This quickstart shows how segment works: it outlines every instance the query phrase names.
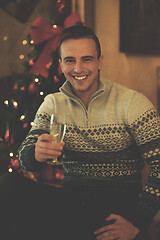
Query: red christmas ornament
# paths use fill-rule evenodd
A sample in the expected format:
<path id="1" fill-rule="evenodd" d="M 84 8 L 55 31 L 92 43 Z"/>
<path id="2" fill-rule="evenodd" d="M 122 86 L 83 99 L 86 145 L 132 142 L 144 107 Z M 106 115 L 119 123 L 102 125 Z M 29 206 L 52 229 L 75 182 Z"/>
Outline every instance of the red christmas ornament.
<path id="1" fill-rule="evenodd" d="M 58 8 L 59 13 L 62 13 L 65 6 L 65 1 L 63 0 L 58 0 L 56 4 L 57 6 L 57 10 Z"/>
<path id="2" fill-rule="evenodd" d="M 13 145 L 14 139 L 13 141 L 13 136 L 14 135 L 10 134 L 10 131 L 7 127 L 5 134 L 5 140 L 7 143 L 9 147 L 12 143 Z"/>
<path id="3" fill-rule="evenodd" d="M 9 129 L 6 129 L 5 136 L 5 140 L 8 144 L 9 140 L 10 133 Z"/>
<path id="4" fill-rule="evenodd" d="M 32 94 L 36 93 L 38 89 L 38 87 L 33 83 L 31 83 L 28 88 L 28 91 Z"/>
<path id="5" fill-rule="evenodd" d="M 49 69 L 50 69 L 52 63 L 51 62 L 47 64 L 46 63 L 46 68 Z"/>
<path id="6" fill-rule="evenodd" d="M 30 66 L 33 66 L 34 64 L 33 60 L 30 60 L 29 63 Z"/>
<path id="7" fill-rule="evenodd" d="M 58 76 L 54 76 L 54 82 L 57 84 L 59 81 L 60 80 L 56 77 Z"/>
<path id="8" fill-rule="evenodd" d="M 28 127 L 28 123 L 24 123 L 23 126 L 24 129 Z"/>
<path id="9" fill-rule="evenodd" d="M 18 85 L 16 83 L 13 87 L 13 90 L 18 90 Z"/>
<path id="10" fill-rule="evenodd" d="M 17 159 L 13 160 L 12 158 L 11 160 L 11 164 L 13 167 L 14 168 L 18 169 L 19 168 L 19 164 Z"/>
<path id="11" fill-rule="evenodd" d="M 24 91 L 25 89 L 25 87 L 23 85 L 20 89 L 22 90 L 20 91 Z"/>

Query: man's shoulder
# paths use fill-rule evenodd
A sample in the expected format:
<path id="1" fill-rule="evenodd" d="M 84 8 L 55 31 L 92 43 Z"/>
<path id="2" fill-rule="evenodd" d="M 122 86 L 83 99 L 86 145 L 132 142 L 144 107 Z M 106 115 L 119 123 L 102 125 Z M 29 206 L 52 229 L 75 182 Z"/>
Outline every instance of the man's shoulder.
<path id="1" fill-rule="evenodd" d="M 131 95 L 129 96 L 136 94 L 141 95 L 141 93 L 136 90 L 130 88 L 119 83 L 108 79 L 104 77 L 101 78 L 103 83 L 105 87 L 106 88 L 110 87 L 111 91 L 111 92 L 115 92 L 116 94 Z"/>
<path id="2" fill-rule="evenodd" d="M 58 96 L 62 95 L 61 94 L 60 92 L 53 92 L 55 93 L 51 93 L 45 96 L 44 100 L 51 100 L 57 97 Z"/>

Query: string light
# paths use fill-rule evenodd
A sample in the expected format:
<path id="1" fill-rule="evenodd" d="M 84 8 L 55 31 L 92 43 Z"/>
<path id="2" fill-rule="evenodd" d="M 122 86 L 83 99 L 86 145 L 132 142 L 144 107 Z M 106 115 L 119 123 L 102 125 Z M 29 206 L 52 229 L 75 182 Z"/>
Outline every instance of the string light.
<path id="1" fill-rule="evenodd" d="M 12 173 L 10 172 L 13 172 L 13 170 L 14 169 L 10 168 L 9 167 L 8 172 Z"/>
<path id="2" fill-rule="evenodd" d="M 30 125 L 33 126 L 34 124 L 34 122 L 31 122 Z"/>
<path id="3" fill-rule="evenodd" d="M 22 54 L 18 57 L 22 60 L 24 59 L 24 55 Z"/>
<path id="4" fill-rule="evenodd" d="M 34 80 L 36 83 L 40 81 L 39 80 L 38 78 L 34 78 L 36 79 Z"/>
<path id="5" fill-rule="evenodd" d="M 34 44 L 34 41 L 32 40 L 31 39 L 30 44 Z"/>
<path id="6" fill-rule="evenodd" d="M 10 152 L 9 155 L 11 157 L 13 157 L 14 153 L 13 155 L 13 152 Z"/>
<path id="7" fill-rule="evenodd" d="M 15 101 L 13 101 L 13 105 L 16 109 L 18 105 L 19 104 Z"/>
<path id="8" fill-rule="evenodd" d="M 10 101 L 6 100 L 5 99 L 4 104 L 8 106 L 9 102 Z"/>
<path id="9" fill-rule="evenodd" d="M 25 115 L 21 115 L 20 119 L 21 121 L 25 119 Z"/>
<path id="10" fill-rule="evenodd" d="M 53 28 L 57 28 L 57 25 L 53 25 Z"/>
<path id="11" fill-rule="evenodd" d="M 24 45 L 28 44 L 27 43 L 27 40 L 23 40 L 22 43 Z"/>
<path id="12" fill-rule="evenodd" d="M 41 91 L 40 94 L 42 97 L 44 94 L 44 92 Z"/>

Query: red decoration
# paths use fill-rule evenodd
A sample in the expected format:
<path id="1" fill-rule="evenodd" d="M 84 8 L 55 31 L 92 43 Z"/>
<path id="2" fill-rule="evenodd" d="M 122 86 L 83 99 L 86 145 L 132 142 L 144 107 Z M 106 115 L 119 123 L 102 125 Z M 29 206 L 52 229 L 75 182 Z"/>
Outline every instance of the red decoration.
<path id="1" fill-rule="evenodd" d="M 30 60 L 29 63 L 30 66 L 33 66 L 34 64 L 33 60 Z"/>
<path id="2" fill-rule="evenodd" d="M 9 140 L 10 132 L 8 128 L 5 133 L 5 141 L 8 142 Z"/>
<path id="3" fill-rule="evenodd" d="M 49 69 L 50 69 L 52 63 L 51 62 L 47 64 L 46 63 L 46 68 Z"/>
<path id="4" fill-rule="evenodd" d="M 5 140 L 9 147 L 12 143 L 13 144 L 14 141 L 13 138 L 12 134 L 10 134 L 10 131 L 7 127 L 5 134 Z"/>
<path id="5" fill-rule="evenodd" d="M 17 168 L 19 168 L 19 164 L 17 159 L 13 160 L 12 158 L 11 161 L 12 162 L 10 162 L 13 168 L 19 169 Z"/>
<path id="6" fill-rule="evenodd" d="M 25 87 L 23 85 L 20 89 L 22 90 L 20 91 L 24 91 L 25 89 Z"/>
<path id="7" fill-rule="evenodd" d="M 9 168 L 10 168 L 15 172 L 23 173 L 23 176 L 33 180 L 36 181 L 38 180 L 39 174 L 40 173 L 30 172 L 29 172 L 21 168 L 19 164 L 18 159 L 14 159 L 12 158 L 8 167 Z"/>
<path id="8" fill-rule="evenodd" d="M 18 90 L 18 85 L 16 83 L 13 87 L 13 90 Z"/>
<path id="9" fill-rule="evenodd" d="M 59 36 L 63 29 L 77 24 L 82 22 L 79 14 L 78 13 L 74 13 L 72 14 L 71 14 L 66 18 L 64 22 L 64 26 L 62 27 L 53 28 L 43 17 L 39 16 L 35 21 L 31 27 L 30 33 L 31 35 L 32 40 L 34 41 L 34 45 L 44 42 L 46 42 L 45 46 L 42 52 L 37 60 L 34 64 L 30 71 L 30 72 L 38 75 L 39 74 L 47 78 L 49 73 L 48 74 L 48 70 L 46 67 L 47 64 L 52 61 L 51 53 L 57 49 Z"/>
<path id="10" fill-rule="evenodd" d="M 57 84 L 59 81 L 60 80 L 56 77 L 58 76 L 54 76 L 54 82 Z"/>
<path id="11" fill-rule="evenodd" d="M 28 123 L 24 123 L 23 126 L 24 129 L 28 127 Z"/>
<path id="12" fill-rule="evenodd" d="M 60 14 L 61 13 L 62 13 L 65 6 L 65 4 L 63 0 L 58 0 L 57 3 L 57 8 Z"/>
<path id="13" fill-rule="evenodd" d="M 36 93 L 38 89 L 38 87 L 33 83 L 31 83 L 28 88 L 28 91 L 32 94 Z"/>

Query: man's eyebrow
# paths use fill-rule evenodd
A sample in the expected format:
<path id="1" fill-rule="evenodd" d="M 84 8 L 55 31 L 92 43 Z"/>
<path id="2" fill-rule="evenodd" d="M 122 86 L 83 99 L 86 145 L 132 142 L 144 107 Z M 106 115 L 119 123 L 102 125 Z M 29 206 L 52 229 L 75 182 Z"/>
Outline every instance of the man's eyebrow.
<path id="1" fill-rule="evenodd" d="M 82 56 L 81 59 L 85 59 L 90 58 L 90 59 L 94 59 L 96 58 L 90 55 L 85 55 L 87 56 Z M 67 60 L 74 60 L 75 58 L 76 57 L 68 56 L 63 59 L 64 61 Z"/>
<path id="2" fill-rule="evenodd" d="M 66 57 L 62 60 L 66 60 L 71 59 L 71 60 L 75 59 L 75 58 L 71 56 L 68 56 Z"/>
<path id="3" fill-rule="evenodd" d="M 94 57 L 90 55 L 86 55 L 88 56 L 83 56 L 82 59 L 87 58 L 88 58 L 94 59 Z"/>

